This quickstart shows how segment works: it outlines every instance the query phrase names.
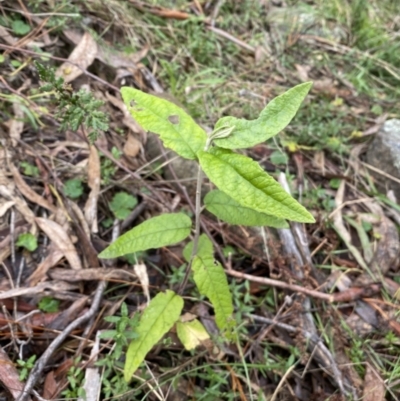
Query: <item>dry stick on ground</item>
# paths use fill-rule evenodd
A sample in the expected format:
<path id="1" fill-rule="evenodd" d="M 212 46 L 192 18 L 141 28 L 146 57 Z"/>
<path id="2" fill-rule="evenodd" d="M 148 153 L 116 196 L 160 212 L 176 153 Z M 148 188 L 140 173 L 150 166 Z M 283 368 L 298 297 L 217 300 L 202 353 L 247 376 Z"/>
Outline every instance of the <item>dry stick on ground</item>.
<path id="1" fill-rule="evenodd" d="M 315 334 L 309 332 L 305 330 L 301 330 L 302 333 L 307 340 L 309 340 L 313 348 L 318 347 L 319 352 L 324 356 L 324 360 L 325 362 L 322 366 L 323 369 L 337 369 L 336 363 L 331 353 L 320 338 Z M 299 328 L 283 323 L 279 322 L 278 323 L 275 319 L 271 319 L 260 316 L 249 314 L 248 316 L 252 319 L 259 322 L 276 326 L 291 333 L 299 333 Z M 326 372 L 329 374 L 331 372 Z"/>
<path id="2" fill-rule="evenodd" d="M 71 332 L 90 319 L 95 315 L 99 307 L 106 284 L 104 281 L 98 283 L 91 307 L 85 314 L 78 318 L 66 327 L 64 331 L 56 338 L 53 341 L 39 359 L 38 359 L 30 373 L 25 385 L 23 392 L 16 401 L 25 401 L 28 399 L 31 392 L 36 383 L 41 377 L 46 366 L 51 356 L 68 336 Z"/>

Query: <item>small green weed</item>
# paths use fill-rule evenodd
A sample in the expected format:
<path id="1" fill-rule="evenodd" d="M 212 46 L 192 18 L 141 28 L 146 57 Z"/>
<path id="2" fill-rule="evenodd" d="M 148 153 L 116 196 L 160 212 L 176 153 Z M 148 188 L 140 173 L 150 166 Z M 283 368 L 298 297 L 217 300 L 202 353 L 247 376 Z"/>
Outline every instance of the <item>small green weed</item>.
<path id="1" fill-rule="evenodd" d="M 65 195 L 72 199 L 77 199 L 82 195 L 84 190 L 82 180 L 78 179 L 69 179 L 71 180 L 67 180 L 64 184 L 64 191 Z"/>
<path id="2" fill-rule="evenodd" d="M 109 205 L 111 210 L 116 218 L 120 220 L 123 220 L 128 217 L 131 212 L 138 202 L 137 198 L 125 192 L 119 192 L 114 195 L 112 200 Z"/>
<path id="3" fill-rule="evenodd" d="M 59 311 L 59 307 L 60 301 L 52 297 L 46 296 L 41 299 L 38 304 L 38 308 L 42 311 L 48 313 L 52 313 L 57 312 Z"/>
<path id="4" fill-rule="evenodd" d="M 24 248 L 31 252 L 35 251 L 38 247 L 37 240 L 36 236 L 30 233 L 24 233 L 19 235 L 17 240 L 16 245 Z"/>
<path id="5" fill-rule="evenodd" d="M 23 171 L 23 174 L 27 176 L 36 177 L 40 176 L 39 175 L 39 168 L 25 161 L 23 161 L 19 163 Z"/>
<path id="6" fill-rule="evenodd" d="M 123 353 L 123 352 L 130 342 L 138 337 L 136 330 L 139 321 L 138 314 L 135 314 L 134 318 L 130 318 L 127 306 L 124 302 L 121 306 L 121 316 L 110 316 L 105 318 L 105 321 L 115 324 L 115 329 L 103 331 L 100 336 L 100 338 L 113 340 L 114 344 L 112 351 L 101 360 L 96 363 L 96 365 L 104 368 L 102 384 L 102 391 L 106 399 L 119 396 L 129 390 L 129 384 L 124 380 L 122 372 L 123 364 L 120 359 Z"/>
<path id="7" fill-rule="evenodd" d="M 34 366 L 36 358 L 36 355 L 32 355 L 27 361 L 19 360 L 17 360 L 18 367 L 20 368 L 19 380 L 22 381 L 23 381 L 28 377 L 29 373 L 32 369 Z"/>
<path id="8" fill-rule="evenodd" d="M 69 400 L 80 398 L 86 399 L 84 387 L 82 387 L 84 380 L 84 373 L 83 369 L 79 366 L 80 362 L 80 358 L 78 358 L 74 361 L 74 365 L 68 370 L 67 374 L 68 388 L 61 393 L 62 396 Z"/>
<path id="9" fill-rule="evenodd" d="M 113 177 L 116 172 L 118 168 L 114 165 L 113 161 L 101 154 L 100 153 L 101 165 L 101 172 L 102 184 L 107 185 Z M 111 152 L 112 156 L 118 161 L 121 157 L 122 153 L 118 148 L 114 147 L 112 147 Z"/>
<path id="10" fill-rule="evenodd" d="M 100 109 L 104 102 L 94 98 L 93 94 L 84 90 L 78 92 L 74 92 L 71 86 L 64 83 L 63 78 L 55 76 L 54 68 L 46 68 L 41 64 L 37 62 L 35 64 L 41 80 L 48 83 L 41 87 L 42 92 L 49 92 L 57 97 L 57 103 L 58 111 L 55 117 L 60 121 L 60 129 L 65 130 L 70 129 L 76 132 L 81 125 L 88 131 L 88 137 L 92 143 L 97 139 L 101 131 L 108 131 L 108 116 L 103 112 Z"/>

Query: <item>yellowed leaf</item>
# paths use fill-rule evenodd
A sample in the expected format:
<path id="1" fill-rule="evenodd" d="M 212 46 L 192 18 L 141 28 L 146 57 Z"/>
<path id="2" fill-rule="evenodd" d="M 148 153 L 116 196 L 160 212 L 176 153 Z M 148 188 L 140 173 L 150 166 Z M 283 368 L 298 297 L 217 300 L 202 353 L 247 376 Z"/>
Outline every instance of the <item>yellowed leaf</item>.
<path id="1" fill-rule="evenodd" d="M 209 335 L 204 327 L 201 322 L 196 319 L 189 322 L 182 322 L 180 321 L 176 323 L 177 334 L 180 340 L 184 346 L 186 350 L 190 350 L 195 348 L 202 343 L 208 339 L 209 339 Z"/>

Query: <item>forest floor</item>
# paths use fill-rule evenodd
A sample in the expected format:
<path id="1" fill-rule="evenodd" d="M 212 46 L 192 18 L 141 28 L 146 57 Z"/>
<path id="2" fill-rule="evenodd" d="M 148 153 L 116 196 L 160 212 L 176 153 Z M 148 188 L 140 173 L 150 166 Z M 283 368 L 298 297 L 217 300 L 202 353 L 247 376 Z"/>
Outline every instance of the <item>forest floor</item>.
<path id="1" fill-rule="evenodd" d="M 400 399 L 399 242 L 400 209 L 394 197 L 380 186 L 382 174 L 366 162 L 367 148 L 385 121 L 400 116 L 399 4 L 397 0 L 290 0 L 194 1 L 78 0 L 4 0 L 0 2 L 0 151 L 3 162 L 0 166 L 0 323 L 0 379 L 3 399 L 202 400 L 351 400 L 378 401 Z M 237 274 L 228 276 L 233 295 L 238 339 L 234 344 L 223 343 L 216 330 L 212 311 L 190 280 L 184 291 L 185 311 L 200 320 L 213 335 L 213 345 L 202 343 L 194 350 L 186 351 L 173 330 L 151 350 L 129 384 L 123 378 L 125 350 L 147 298 L 167 289 L 177 291 L 187 268 L 182 253 L 184 244 L 140 253 L 109 261 L 98 259 L 98 254 L 120 235 L 148 218 L 167 211 L 191 214 L 195 173 L 181 165 L 132 119 L 120 98 L 120 86 L 131 86 L 181 105 L 206 131 L 225 115 L 254 120 L 270 100 L 298 84 L 313 80 L 313 87 L 294 119 L 278 136 L 245 151 L 276 179 L 281 173 L 294 196 L 315 216 L 315 224 L 292 224 L 289 230 L 230 226 L 204 213 L 201 221 L 212 237 L 218 259 Z M 270 278 L 287 286 L 286 290 L 260 282 L 259 278 Z M 63 85 L 52 80 L 52 69 L 65 80 Z M 311 291 L 306 295 L 296 290 L 295 284 Z M 47 82 L 39 79 L 40 64 Z M 97 135 L 94 145 L 87 139 Z"/>

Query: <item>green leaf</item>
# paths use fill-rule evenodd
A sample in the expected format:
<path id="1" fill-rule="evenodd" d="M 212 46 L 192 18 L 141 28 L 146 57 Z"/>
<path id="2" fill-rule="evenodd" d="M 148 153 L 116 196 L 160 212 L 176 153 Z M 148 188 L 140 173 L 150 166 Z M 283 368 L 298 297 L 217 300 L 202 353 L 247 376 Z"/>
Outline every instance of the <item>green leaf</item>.
<path id="1" fill-rule="evenodd" d="M 177 333 L 178 337 L 184 346 L 186 350 L 191 350 L 195 348 L 210 337 L 208 333 L 204 327 L 201 322 L 196 319 L 192 321 L 186 322 L 182 322 L 178 321 L 176 325 Z"/>
<path id="2" fill-rule="evenodd" d="M 289 159 L 287 154 L 280 151 L 281 150 L 277 150 L 273 152 L 272 153 L 269 158 L 269 159 L 273 164 L 278 165 L 283 164 L 287 164 Z"/>
<path id="3" fill-rule="evenodd" d="M 131 212 L 138 202 L 137 198 L 125 192 L 120 192 L 115 194 L 110 204 L 110 209 L 113 213 L 117 219 L 123 220 L 128 217 Z"/>
<path id="4" fill-rule="evenodd" d="M 12 29 L 15 34 L 22 36 L 27 34 L 31 30 L 30 26 L 21 20 L 13 20 L 11 26 Z"/>
<path id="5" fill-rule="evenodd" d="M 190 233 L 192 223 L 190 218 L 186 215 L 182 213 L 171 213 L 154 217 L 140 224 L 121 236 L 109 246 L 99 254 L 99 258 L 113 258 L 140 251 L 167 246 L 180 242 L 187 237 Z"/>
<path id="6" fill-rule="evenodd" d="M 159 293 L 150 303 L 143 313 L 136 331 L 139 337 L 131 342 L 128 348 L 124 370 L 125 381 L 129 381 L 134 373 L 143 361 L 146 355 L 151 349 L 171 328 L 176 321 L 178 320 L 184 305 L 183 299 L 172 291 L 168 290 L 164 293 Z"/>
<path id="7" fill-rule="evenodd" d="M 36 250 L 38 246 L 37 241 L 37 239 L 33 234 L 29 233 L 19 234 L 16 244 L 18 246 L 23 247 L 29 251 L 32 252 Z"/>
<path id="8" fill-rule="evenodd" d="M 64 191 L 65 195 L 72 199 L 78 199 L 83 193 L 83 188 L 82 181 L 78 179 L 70 179 L 65 182 L 64 187 Z"/>
<path id="9" fill-rule="evenodd" d="M 44 297 L 39 301 L 38 306 L 39 309 L 44 312 L 51 313 L 58 312 L 59 308 L 60 301 L 52 297 L 46 296 L 48 297 Z"/>
<path id="10" fill-rule="evenodd" d="M 233 330 L 235 323 L 232 316 L 233 312 L 233 307 L 232 296 L 230 292 L 226 275 L 220 263 L 215 260 L 212 252 L 207 254 L 206 249 L 212 249 L 212 244 L 206 235 L 200 235 L 205 246 L 202 249 L 201 253 L 196 255 L 193 260 L 192 267 L 194 275 L 194 280 L 198 288 L 200 293 L 208 298 L 212 304 L 215 312 L 215 320 L 219 329 L 225 332 L 225 334 L 229 339 L 233 337 Z"/>
<path id="11" fill-rule="evenodd" d="M 233 117 L 224 117 L 217 121 L 214 131 L 221 127 L 235 127 L 231 134 L 226 138 L 215 139 L 214 142 L 217 146 L 228 149 L 248 148 L 263 142 L 282 131 L 290 122 L 295 115 L 301 104 L 312 86 L 312 82 L 308 82 L 298 85 L 272 100 L 264 109 L 260 114 L 259 118 L 255 120 L 240 119 Z"/>
<path id="12" fill-rule="evenodd" d="M 173 150 L 185 159 L 196 159 L 196 153 L 200 150 L 204 148 L 207 138 L 205 131 L 195 123 L 193 119 L 179 107 L 168 101 L 132 88 L 124 87 L 121 90 L 122 97 L 129 111 L 138 123 L 146 130 L 158 134 L 166 147 Z"/>
<path id="13" fill-rule="evenodd" d="M 199 256 L 206 256 L 213 255 L 213 246 L 211 242 L 206 235 L 201 235 L 199 238 L 198 242 L 197 253 L 195 253 Z M 190 261 L 193 248 L 193 241 L 190 241 L 185 247 L 183 250 L 183 255 L 186 261 L 188 262 Z"/>
<path id="14" fill-rule="evenodd" d="M 260 167 L 258 163 L 245 156 L 234 153 L 229 150 L 213 148 L 209 152 L 199 151 L 198 156 L 202 169 L 209 178 L 217 187 L 243 206 L 259 212 L 285 219 L 301 222 L 307 222 L 311 223 L 315 221 L 311 214 L 285 191 L 277 182 Z"/>
<path id="15" fill-rule="evenodd" d="M 23 161 L 20 164 L 20 165 L 23 170 L 23 174 L 29 176 L 38 177 L 39 175 L 39 168 L 27 162 Z"/>
<path id="16" fill-rule="evenodd" d="M 243 206 L 233 199 L 230 196 L 219 190 L 209 191 L 203 200 L 207 210 L 223 221 L 233 225 L 254 226 L 268 226 L 278 228 L 287 228 L 288 226 L 287 222 L 282 219 L 262 213 L 258 212 L 253 209 Z"/>

